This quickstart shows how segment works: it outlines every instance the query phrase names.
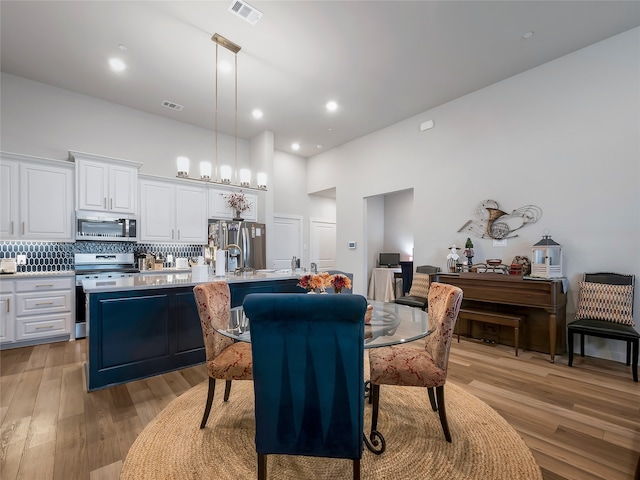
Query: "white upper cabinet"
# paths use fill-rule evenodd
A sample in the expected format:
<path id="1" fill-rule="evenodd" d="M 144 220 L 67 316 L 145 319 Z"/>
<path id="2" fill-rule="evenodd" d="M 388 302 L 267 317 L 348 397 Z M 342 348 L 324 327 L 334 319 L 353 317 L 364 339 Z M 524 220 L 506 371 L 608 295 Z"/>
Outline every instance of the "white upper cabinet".
<path id="1" fill-rule="evenodd" d="M 234 215 L 233 210 L 228 206 L 225 196 L 233 192 L 230 190 L 225 190 L 217 188 L 209 188 L 209 218 L 222 219 L 232 219 Z M 257 221 L 257 210 L 258 196 L 252 193 L 248 193 L 243 191 L 252 207 L 242 213 L 242 219 L 250 221 Z"/>
<path id="2" fill-rule="evenodd" d="M 138 170 L 142 164 L 140 163 L 77 152 L 69 152 L 76 162 L 76 180 L 77 210 L 101 211 L 128 214 L 137 214 L 137 198 Z"/>
<path id="3" fill-rule="evenodd" d="M 207 189 L 197 185 L 183 185 L 170 181 L 141 178 L 140 183 L 140 202 L 141 206 L 140 229 L 140 242 L 168 242 L 202 244 L 207 244 Z"/>
<path id="4" fill-rule="evenodd" d="M 13 239 L 18 237 L 19 221 L 19 166 L 17 162 L 7 161 L 3 158 L 0 167 L 0 238 L 5 239 Z"/>
<path id="5" fill-rule="evenodd" d="M 69 162 L 45 159 L 15 154 L 2 153 L 0 167 L 0 233 L 3 240 L 11 239 L 57 241 L 73 241 L 73 164 Z"/>
<path id="6" fill-rule="evenodd" d="M 227 205 L 225 196 L 230 191 L 213 188 L 209 188 L 209 217 L 219 219 L 231 219 L 233 216 L 233 210 Z"/>

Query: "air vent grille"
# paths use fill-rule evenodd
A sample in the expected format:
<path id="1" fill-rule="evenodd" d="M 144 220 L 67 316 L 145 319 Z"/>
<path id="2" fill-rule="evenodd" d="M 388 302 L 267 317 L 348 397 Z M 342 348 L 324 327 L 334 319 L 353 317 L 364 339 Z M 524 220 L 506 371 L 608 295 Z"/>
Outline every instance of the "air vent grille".
<path id="1" fill-rule="evenodd" d="M 164 100 L 162 103 L 163 106 L 176 111 L 181 111 L 183 108 L 183 106 L 178 104 L 174 102 Z"/>
<path id="2" fill-rule="evenodd" d="M 254 7 L 243 1 L 239 0 L 233 0 L 228 10 L 235 14 L 247 21 L 253 25 L 255 25 L 262 16 L 263 14 L 258 10 Z"/>

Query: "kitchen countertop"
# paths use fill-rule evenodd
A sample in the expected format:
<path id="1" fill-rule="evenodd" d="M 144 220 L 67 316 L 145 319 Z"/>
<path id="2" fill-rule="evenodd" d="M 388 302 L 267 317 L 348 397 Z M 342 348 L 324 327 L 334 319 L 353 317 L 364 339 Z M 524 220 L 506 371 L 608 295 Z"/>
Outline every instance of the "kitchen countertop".
<path id="1" fill-rule="evenodd" d="M 209 276 L 194 276 L 190 273 L 170 273 L 155 271 L 155 273 L 147 274 L 143 272 L 131 277 L 102 280 L 92 280 L 88 279 L 82 281 L 83 290 L 87 293 L 110 292 L 146 289 L 155 289 L 176 287 L 193 286 L 197 284 L 223 280 L 229 283 L 240 283 L 295 279 L 299 279 L 302 274 L 291 273 L 291 271 L 258 273 L 237 275 L 230 274 L 223 277 Z"/>

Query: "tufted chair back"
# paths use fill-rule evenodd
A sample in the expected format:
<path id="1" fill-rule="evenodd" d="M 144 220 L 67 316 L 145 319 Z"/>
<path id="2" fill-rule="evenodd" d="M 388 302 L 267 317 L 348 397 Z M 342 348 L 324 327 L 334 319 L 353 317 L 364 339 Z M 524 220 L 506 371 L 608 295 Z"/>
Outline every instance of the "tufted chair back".
<path id="1" fill-rule="evenodd" d="M 243 303 L 244 310 L 250 321 L 255 403 L 256 436 L 255 440 L 258 457 L 258 478 L 266 478 L 266 454 L 283 454 L 353 459 L 354 478 L 359 478 L 359 464 L 363 448 L 364 401 L 364 317 L 368 303 L 362 295 L 323 295 L 255 293 L 246 296 Z"/>

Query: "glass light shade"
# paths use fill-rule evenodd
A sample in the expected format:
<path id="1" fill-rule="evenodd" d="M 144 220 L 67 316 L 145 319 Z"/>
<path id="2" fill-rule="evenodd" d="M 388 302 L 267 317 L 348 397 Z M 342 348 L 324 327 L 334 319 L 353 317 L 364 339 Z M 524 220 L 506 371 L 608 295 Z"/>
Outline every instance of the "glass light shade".
<path id="1" fill-rule="evenodd" d="M 251 179 L 251 173 L 249 169 L 240 169 L 239 173 L 240 175 L 240 182 L 241 186 L 247 187 L 250 185 Z"/>
<path id="2" fill-rule="evenodd" d="M 230 166 L 226 165 L 222 165 L 220 168 L 220 172 L 221 180 L 222 183 L 230 183 L 231 181 L 231 176 L 232 170 Z"/>
<path id="3" fill-rule="evenodd" d="M 212 167 L 210 162 L 204 162 L 204 161 L 200 163 L 200 178 L 203 180 L 210 180 Z"/>
<path id="4" fill-rule="evenodd" d="M 267 174 L 264 172 L 259 172 L 257 175 L 257 183 L 259 188 L 266 189 L 267 185 Z"/>
<path id="5" fill-rule="evenodd" d="M 189 173 L 189 158 L 180 156 L 182 157 L 177 157 L 177 175 L 180 177 L 188 177 Z"/>

